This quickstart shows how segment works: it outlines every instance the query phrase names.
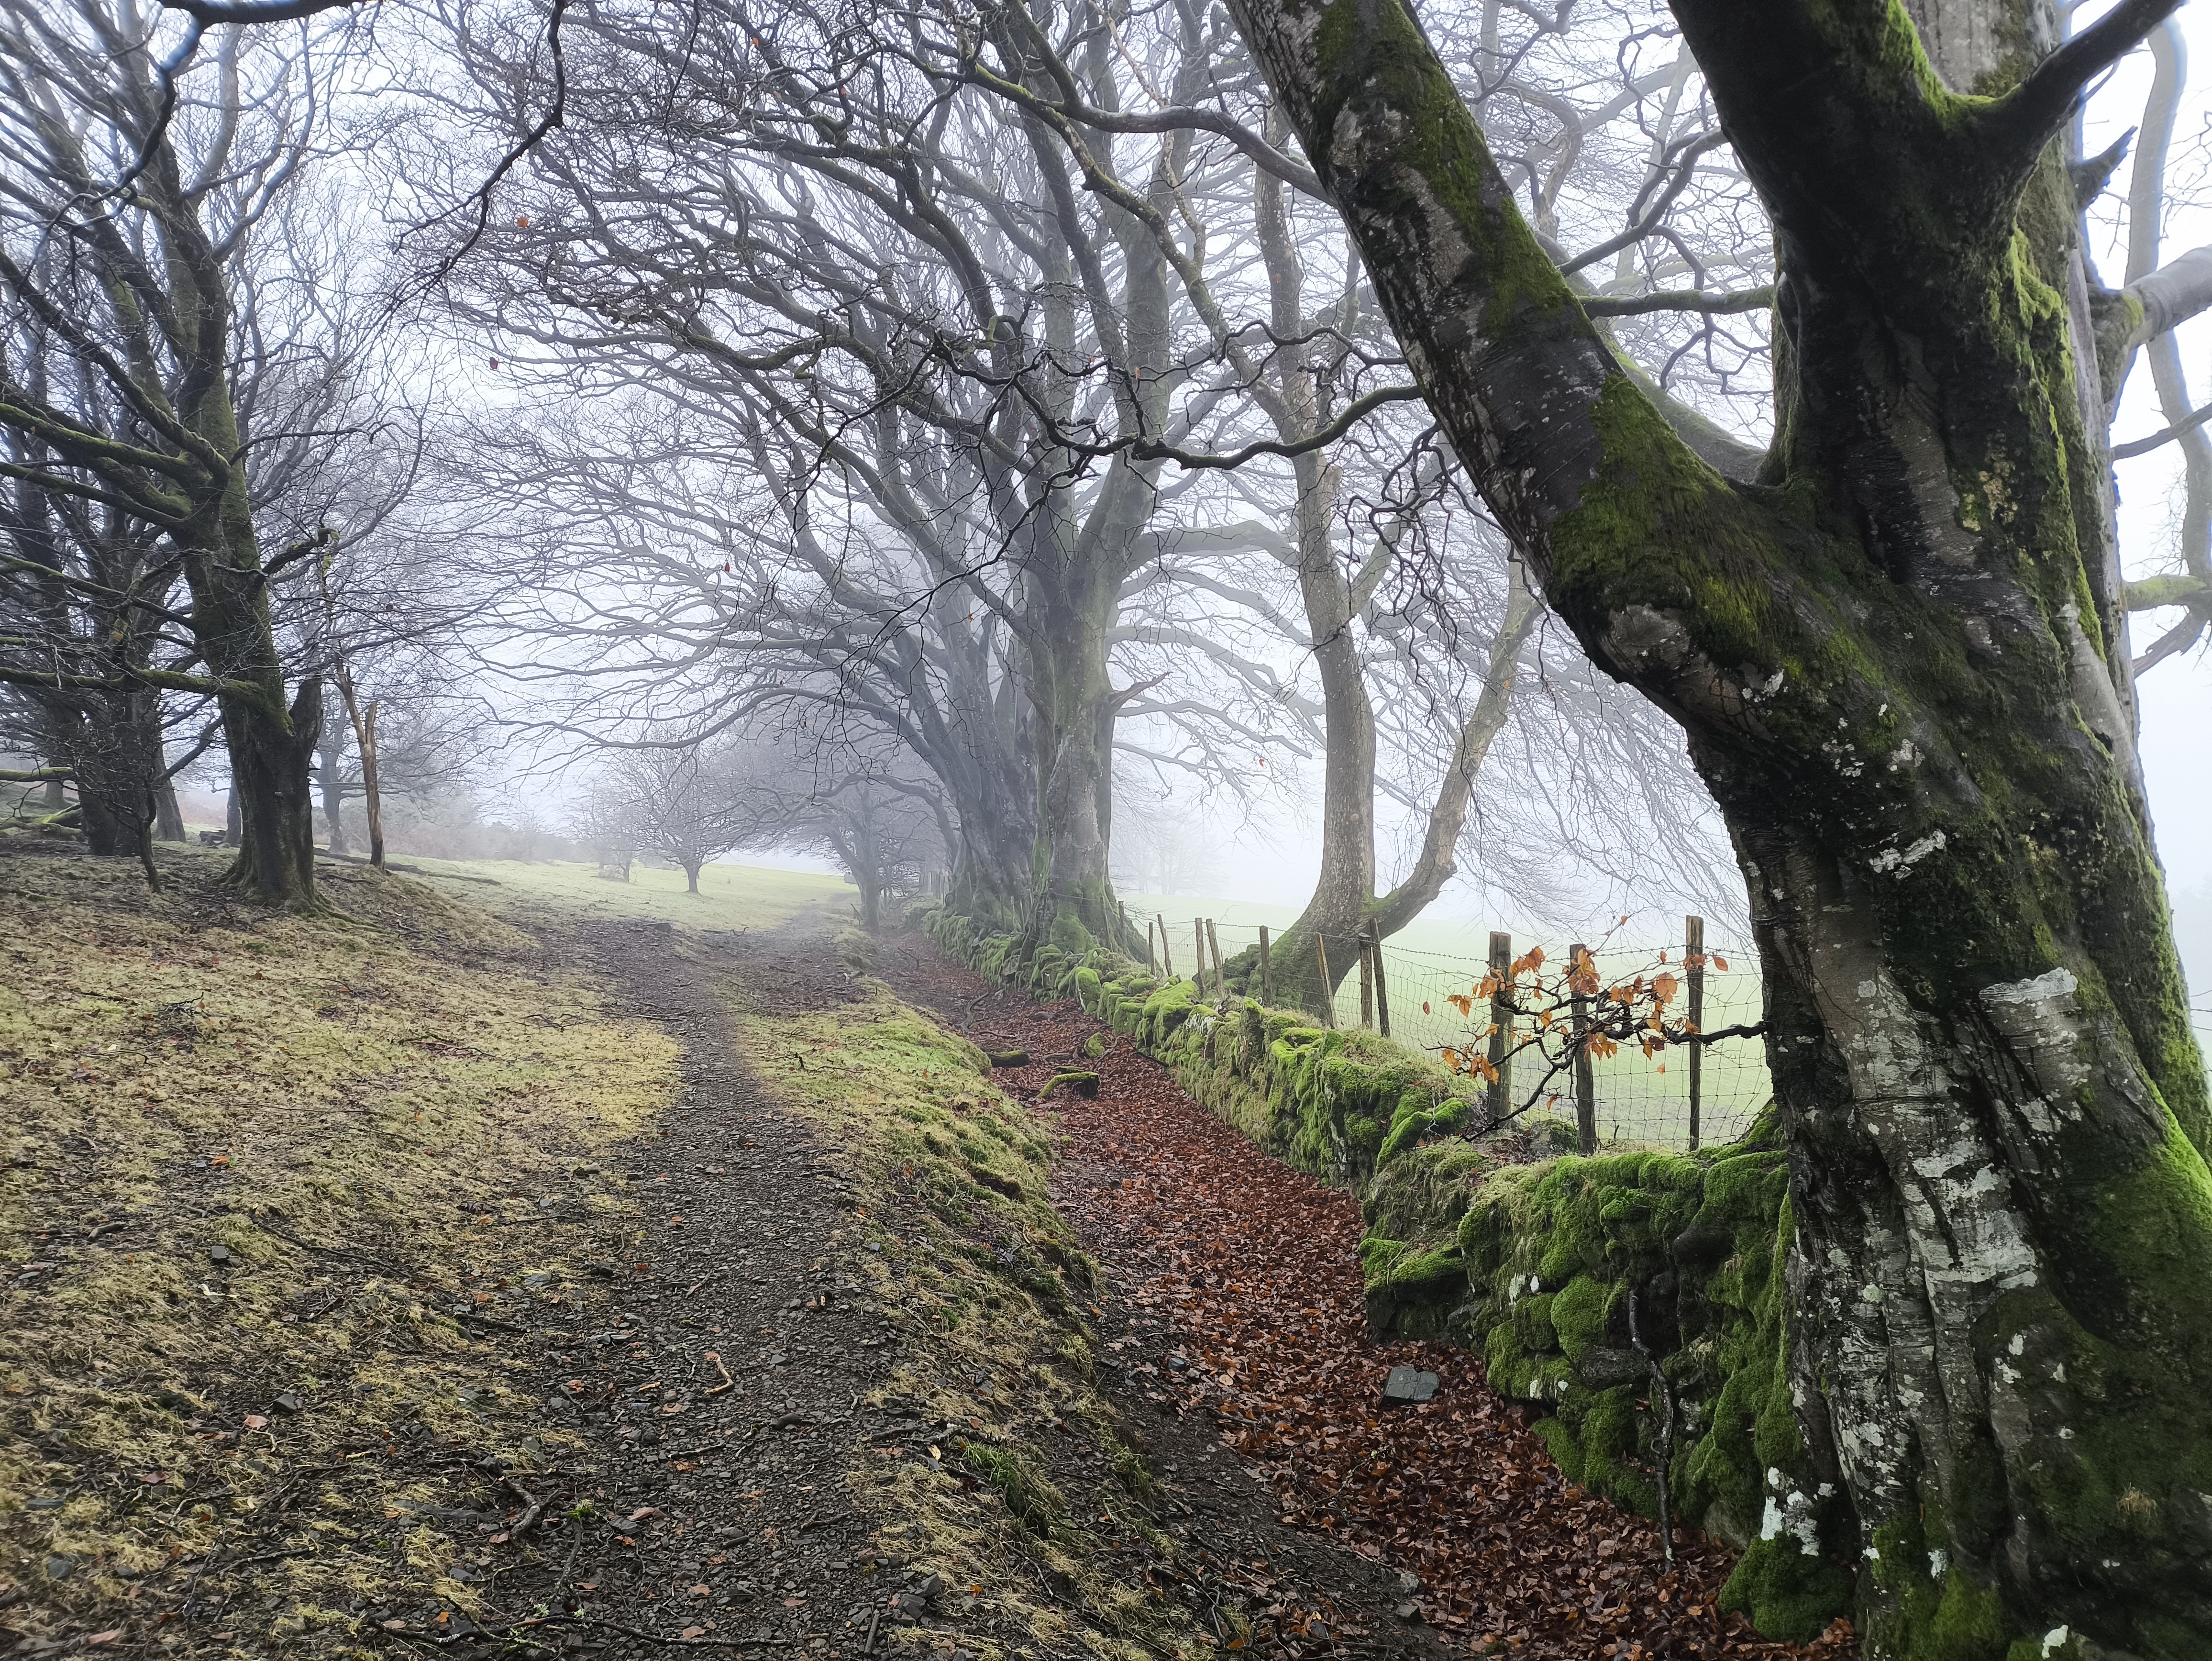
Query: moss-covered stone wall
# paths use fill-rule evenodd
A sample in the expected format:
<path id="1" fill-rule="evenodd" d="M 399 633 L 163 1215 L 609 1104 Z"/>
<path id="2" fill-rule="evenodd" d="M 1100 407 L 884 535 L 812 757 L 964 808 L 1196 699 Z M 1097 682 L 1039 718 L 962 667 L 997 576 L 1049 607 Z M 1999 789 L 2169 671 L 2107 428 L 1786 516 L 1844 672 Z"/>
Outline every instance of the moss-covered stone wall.
<path id="1" fill-rule="evenodd" d="M 1024 962 L 1015 935 L 980 937 L 966 919 L 937 907 L 921 920 L 942 947 L 986 974 L 1081 1007 L 1169 1068 L 1194 1098 L 1285 1163 L 1362 1196 L 1367 1312 L 1374 1334 L 1442 1340 L 1481 1353 L 1493 1389 L 1537 1410 L 1536 1427 L 1570 1480 L 1652 1515 L 1664 1402 L 1652 1368 L 1662 1367 L 1675 1402 L 1674 1450 L 1667 1475 L 1674 1516 L 1743 1550 L 1724 1597 L 1770 1637 L 1809 1640 L 1851 1605 L 1850 1528 L 1802 1446 L 1786 1384 L 1786 1257 L 1791 1232 L 1787 1162 L 1771 1116 L 1739 1143 L 1687 1154 L 1646 1150 L 1576 1158 L 1572 1125 L 1547 1118 L 1518 1128 L 1561 1152 L 1537 1161 L 1468 1133 L 1481 1122 L 1469 1084 L 1434 1061 L 1364 1031 L 1322 1030 L 1307 1015 L 1237 1001 L 1216 1007 L 1190 980 L 1165 981 L 1102 948 L 1073 958 L 1049 943 Z"/>

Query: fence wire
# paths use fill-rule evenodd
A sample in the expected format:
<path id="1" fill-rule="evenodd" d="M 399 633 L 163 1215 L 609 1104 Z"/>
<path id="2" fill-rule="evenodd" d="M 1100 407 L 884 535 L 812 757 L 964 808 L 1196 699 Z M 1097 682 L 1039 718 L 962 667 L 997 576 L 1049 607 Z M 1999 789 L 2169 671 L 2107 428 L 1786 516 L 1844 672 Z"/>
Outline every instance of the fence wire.
<path id="1" fill-rule="evenodd" d="M 1381 954 L 1393 1039 L 1407 1047 L 1439 1056 L 1445 1049 L 1482 1050 L 1490 1017 L 1487 1002 L 1478 1000 L 1472 1015 L 1462 1016 L 1449 999 L 1471 996 L 1489 970 L 1486 958 L 1402 948 L 1385 940 Z M 1671 1044 L 1650 1059 L 1632 1044 L 1592 1062 L 1596 1126 L 1602 1143 L 1684 1149 L 1692 1145 L 1690 1047 Z M 1762 1039 L 1732 1037 L 1698 1045 L 1697 1143 L 1713 1147 L 1741 1137 L 1773 1095 Z M 1709 1032 L 1758 1023 L 1763 1004 L 1754 952 L 1707 935 L 1701 1029 Z M 1664 944 L 1602 945 L 1591 948 L 1602 988 L 1664 970 L 1682 977 L 1687 946 L 1679 938 Z M 1362 1025 L 1358 941 L 1350 935 L 1323 939 L 1332 970 L 1345 971 L 1335 1000 L 1336 1025 L 1347 1030 Z M 1176 971 L 1187 979 L 1196 960 L 1195 918 L 1166 915 L 1167 952 Z M 1576 1109 L 1571 1070 L 1554 1078 L 1522 1121 L 1548 1117 L 1574 1122 Z M 1533 1048 L 1515 1058 L 1511 1105 L 1518 1109 L 1541 1081 L 1550 1064 Z M 1212 925 L 1224 960 L 1259 943 L 1258 925 L 1216 922 Z M 1565 967 L 1569 943 L 1544 942 L 1547 977 Z M 1162 913 L 1131 911 L 1133 923 L 1162 922 Z M 1515 940 L 1516 957 L 1538 942 Z M 1685 1001 L 1678 996 L 1669 1016 L 1680 1014 Z"/>

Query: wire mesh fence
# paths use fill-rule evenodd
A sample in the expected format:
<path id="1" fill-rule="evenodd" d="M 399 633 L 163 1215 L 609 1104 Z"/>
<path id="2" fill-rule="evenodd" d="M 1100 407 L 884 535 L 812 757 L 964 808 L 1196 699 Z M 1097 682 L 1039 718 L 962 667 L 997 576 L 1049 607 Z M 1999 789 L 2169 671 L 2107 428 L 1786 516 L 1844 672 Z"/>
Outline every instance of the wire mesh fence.
<path id="1" fill-rule="evenodd" d="M 1629 1042 L 1589 1062 L 1596 1135 L 1602 1143 L 1682 1148 L 1732 1141 L 1744 1134 L 1773 1094 L 1762 1039 L 1753 1037 L 1723 1037 L 1695 1044 L 1669 1043 L 1650 1053 Z M 1348 934 L 1322 940 L 1333 971 L 1342 973 L 1334 1010 L 1339 1027 L 1380 1027 L 1386 1002 L 1391 1037 L 1404 1046 L 1434 1056 L 1486 1052 L 1493 1017 L 1490 999 L 1478 994 L 1491 970 L 1490 958 L 1382 944 L 1380 985 L 1362 985 L 1359 939 Z M 1698 919 L 1684 919 L 1680 937 L 1665 942 L 1601 942 L 1589 948 L 1601 993 L 1668 974 L 1686 983 L 1694 949 L 1702 996 L 1696 1025 L 1703 1035 L 1757 1025 L 1762 995 L 1753 952 L 1704 935 Z M 1561 1024 L 1556 1036 L 1515 1055 L 1503 1083 L 1512 1110 L 1534 1099 L 1526 1116 L 1574 1119 L 1577 1107 L 1573 1068 L 1557 1065 L 1570 1050 Z M 1268 932 L 1257 924 L 1223 922 L 1189 913 L 1132 911 L 1132 922 L 1152 924 L 1169 966 L 1187 978 L 1198 961 L 1201 937 L 1231 963 Z M 1507 956 L 1518 958 L 1540 943 L 1547 977 L 1566 967 L 1571 942 L 1512 940 Z M 1533 1018 L 1510 1018 L 1514 1043 L 1529 1038 Z M 1671 1011 L 1679 1026 L 1687 999 L 1679 996 Z"/>

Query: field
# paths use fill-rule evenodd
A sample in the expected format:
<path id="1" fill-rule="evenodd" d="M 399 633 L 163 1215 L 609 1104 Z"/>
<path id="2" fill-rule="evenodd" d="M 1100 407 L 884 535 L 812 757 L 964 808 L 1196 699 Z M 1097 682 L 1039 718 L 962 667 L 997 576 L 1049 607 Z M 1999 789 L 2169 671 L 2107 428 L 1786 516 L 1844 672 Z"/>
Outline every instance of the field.
<path id="1" fill-rule="evenodd" d="M 852 887 L 836 876 L 731 864 L 707 865 L 701 873 L 701 893 L 690 894 L 683 871 L 635 866 L 629 883 L 605 880 L 587 864 L 556 861 L 455 861 L 394 855 L 392 863 L 404 873 L 441 879 L 455 885 L 446 891 L 497 912 L 517 903 L 552 908 L 565 917 L 586 922 L 629 917 L 665 921 L 708 932 L 772 928 L 811 905 L 833 915 L 858 906 Z"/>

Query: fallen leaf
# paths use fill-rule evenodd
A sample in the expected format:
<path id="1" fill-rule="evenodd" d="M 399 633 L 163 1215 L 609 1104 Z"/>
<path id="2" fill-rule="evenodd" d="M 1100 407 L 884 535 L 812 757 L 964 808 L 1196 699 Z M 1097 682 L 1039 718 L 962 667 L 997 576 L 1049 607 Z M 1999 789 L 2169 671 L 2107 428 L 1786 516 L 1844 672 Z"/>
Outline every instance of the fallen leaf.
<path id="1" fill-rule="evenodd" d="M 661 1517 L 665 1514 L 660 1508 L 650 1506 L 639 1507 L 629 1515 L 626 1521 L 633 1524 L 651 1518 Z"/>
<path id="2" fill-rule="evenodd" d="M 269 1421 L 264 1415 L 250 1415 L 244 1417 L 243 1423 L 246 1428 L 255 1430 L 264 1429 Z"/>

